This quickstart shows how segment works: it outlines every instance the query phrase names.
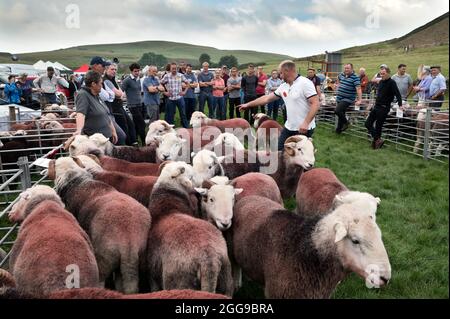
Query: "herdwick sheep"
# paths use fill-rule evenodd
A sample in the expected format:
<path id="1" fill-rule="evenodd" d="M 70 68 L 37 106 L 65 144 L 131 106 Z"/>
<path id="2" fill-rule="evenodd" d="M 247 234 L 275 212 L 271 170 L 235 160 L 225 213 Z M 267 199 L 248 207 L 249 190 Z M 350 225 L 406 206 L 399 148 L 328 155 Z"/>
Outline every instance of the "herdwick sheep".
<path id="1" fill-rule="evenodd" d="M 173 124 L 169 124 L 169 123 L 163 120 L 158 120 L 151 123 L 150 123 L 147 134 L 145 139 L 145 143 L 147 146 L 156 141 L 154 138 L 156 136 L 161 136 L 167 133 L 175 133 L 174 126 Z"/>
<path id="2" fill-rule="evenodd" d="M 227 157 L 222 164 L 226 176 L 232 179 L 250 172 L 259 172 L 266 173 L 274 178 L 281 192 L 283 200 L 294 195 L 298 182 L 299 178 L 303 171 L 312 168 L 315 162 L 314 147 L 312 143 L 312 139 L 302 135 L 297 135 L 288 138 L 285 143 L 283 151 L 264 153 L 259 152 L 255 153 L 249 152 L 243 152 L 242 157 L 239 153 L 231 159 Z"/>
<path id="3" fill-rule="evenodd" d="M 152 144 L 149 146 L 142 147 L 122 146 L 116 146 L 109 141 L 105 136 L 99 133 L 97 133 L 88 137 L 89 143 L 86 139 L 86 137 L 80 137 L 81 135 L 74 136 L 67 140 L 64 148 L 69 150 L 71 156 L 76 156 L 82 154 L 93 154 L 98 156 L 105 155 L 133 162 L 143 162 L 156 163 L 156 152 L 157 144 Z"/>
<path id="4" fill-rule="evenodd" d="M 225 157 L 218 157 L 214 152 L 206 150 L 202 150 L 197 153 L 192 153 L 193 158 L 192 161 L 192 165 L 195 172 L 197 178 L 203 180 L 211 179 L 213 177 L 217 175 L 224 176 L 224 171 L 221 164 Z"/>
<path id="5" fill-rule="evenodd" d="M 218 136 L 222 133 L 220 129 L 214 126 L 203 126 L 196 128 L 181 128 L 177 129 L 177 134 L 182 138 L 189 142 L 190 149 L 194 151 L 198 151 L 208 144 L 215 140 Z"/>
<path id="6" fill-rule="evenodd" d="M 63 157 L 49 163 L 48 178 L 56 178 L 55 185 L 58 193 L 68 209 L 77 219 L 82 227 L 90 237 L 98 264 L 100 276 L 100 281 L 103 286 L 106 279 L 114 273 L 116 289 L 126 293 L 134 293 L 138 292 L 139 269 L 145 259 L 146 241 L 151 222 L 150 214 L 145 207 L 129 196 L 119 192 L 111 186 L 99 181 L 93 180 L 92 174 L 83 169 L 71 158 Z"/>
<path id="7" fill-rule="evenodd" d="M 252 132 L 251 126 L 247 120 L 240 118 L 236 118 L 225 120 L 221 120 L 211 119 L 207 117 L 204 113 L 198 111 L 194 111 L 190 121 L 190 125 L 194 128 L 198 128 L 205 125 L 214 126 L 220 129 L 221 133 L 227 132 L 232 133 L 237 136 L 242 142 L 247 135 L 249 143 L 252 147 L 254 140 L 253 130 Z"/>
<path id="8" fill-rule="evenodd" d="M 434 156 L 440 156 L 443 150 L 448 149 L 449 123 L 449 114 L 440 113 L 442 114 L 432 114 L 430 124 L 430 132 L 429 146 L 430 154 L 434 154 Z M 424 148 L 420 146 L 425 143 L 424 142 L 426 114 L 426 109 L 422 109 L 418 112 L 417 119 L 417 138 L 413 149 L 414 153 L 418 153 L 421 148 Z M 433 144 L 437 144 L 435 148 Z"/>
<path id="9" fill-rule="evenodd" d="M 238 201 L 235 206 L 232 236 L 233 257 L 248 277 L 264 285 L 266 298 L 329 298 L 337 285 L 351 271 L 357 274 L 373 287 L 379 287 L 387 283 L 391 276 L 391 266 L 381 236 L 381 232 L 375 221 L 375 211 L 371 205 L 367 205 L 365 198 L 357 199 L 350 203 L 345 201 L 327 215 L 308 218 L 286 211 L 279 204 L 259 196 L 248 196 Z"/>
<path id="10" fill-rule="evenodd" d="M 62 201 L 53 189 L 48 186 L 38 185 L 21 193 L 19 201 L 14 205 L 9 215 L 10 222 L 22 222 L 17 238 L 12 248 L 9 267 L 16 281 L 17 288 L 21 291 L 32 294 L 45 294 L 59 289 L 78 287 L 99 287 L 99 272 L 92 246 L 87 235 L 82 229 L 72 214 L 65 210 Z M 77 271 L 78 282 L 70 278 L 70 273 Z"/>
<path id="11" fill-rule="evenodd" d="M 262 173 L 252 172 L 253 173 L 248 173 L 241 176 L 237 177 L 230 182 L 236 188 L 240 188 L 244 190 L 241 194 L 237 195 L 236 200 L 238 201 L 242 198 L 253 195 L 261 196 L 269 199 L 282 205 L 284 204 L 281 194 L 277 184 L 274 179 L 270 176 Z"/>
<path id="12" fill-rule="evenodd" d="M 98 157 L 92 154 L 88 155 L 93 159 L 105 170 L 110 171 L 114 171 L 136 176 L 158 176 L 160 164 L 154 163 L 135 163 L 120 159 L 107 156 L 102 156 Z"/>
<path id="13" fill-rule="evenodd" d="M 186 162 L 190 162 L 189 149 L 186 144 L 187 140 L 180 137 L 175 133 L 168 133 L 161 136 L 156 136 L 155 139 L 157 140 L 158 146 L 156 150 L 156 157 L 159 162 L 163 162 L 169 160 L 173 161 L 182 160 Z"/>
<path id="14" fill-rule="evenodd" d="M 121 193 L 126 194 L 133 198 L 146 207 L 148 207 L 150 197 L 152 189 L 158 178 L 157 176 L 135 176 L 124 173 L 113 171 L 106 171 L 94 160 L 90 157 L 81 155 L 72 159 L 82 168 L 86 168 L 92 175 L 95 180 L 100 181 L 112 186 Z"/>
<path id="15" fill-rule="evenodd" d="M 152 291 L 164 289 L 190 289 L 223 293 L 231 297 L 233 291 L 230 260 L 229 262 L 226 243 L 220 231 L 209 222 L 193 217 L 197 214 L 198 202 L 192 194 L 194 192 L 193 185 L 194 172 L 191 166 L 183 162 L 170 162 L 164 166 L 151 194 L 149 209 L 152 215 L 153 223 L 148 239 L 148 255 L 147 262 L 150 279 L 150 286 Z"/>
<path id="16" fill-rule="evenodd" d="M 219 230 L 224 231 L 230 228 L 232 224 L 233 208 L 236 196 L 242 193 L 243 189 L 241 188 L 235 188 L 229 184 L 217 184 L 209 180 L 207 180 L 203 183 L 202 188 L 194 188 L 202 197 L 201 205 L 202 217 L 210 222 L 219 228 Z"/>
<path id="17" fill-rule="evenodd" d="M 254 120 L 254 126 L 257 131 L 256 133 L 257 141 L 257 146 L 261 149 L 261 142 L 263 142 L 262 149 L 276 151 L 278 147 L 278 139 L 283 128 L 277 121 L 271 119 L 270 117 L 263 113 L 258 113 L 253 116 Z"/>
<path id="18" fill-rule="evenodd" d="M 222 133 L 213 141 L 209 143 L 202 148 L 204 150 L 214 151 L 218 156 L 229 155 L 234 155 L 236 151 L 243 151 L 245 150 L 244 146 L 235 135 L 225 132 L 227 133 Z"/>

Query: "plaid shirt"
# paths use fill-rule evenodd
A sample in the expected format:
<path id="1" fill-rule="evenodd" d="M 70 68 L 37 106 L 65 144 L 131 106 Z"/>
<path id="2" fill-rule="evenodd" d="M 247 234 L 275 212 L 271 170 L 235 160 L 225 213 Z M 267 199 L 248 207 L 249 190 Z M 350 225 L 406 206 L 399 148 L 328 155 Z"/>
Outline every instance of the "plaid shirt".
<path id="1" fill-rule="evenodd" d="M 188 82 L 186 78 L 183 74 L 179 73 L 178 72 L 175 76 L 171 74 L 173 73 L 169 73 L 165 75 L 161 81 L 161 84 L 166 84 L 166 88 L 169 93 L 171 93 L 170 100 L 177 100 L 181 98 L 184 98 L 179 94 L 183 91 L 182 84 L 183 82 L 187 83 Z"/>

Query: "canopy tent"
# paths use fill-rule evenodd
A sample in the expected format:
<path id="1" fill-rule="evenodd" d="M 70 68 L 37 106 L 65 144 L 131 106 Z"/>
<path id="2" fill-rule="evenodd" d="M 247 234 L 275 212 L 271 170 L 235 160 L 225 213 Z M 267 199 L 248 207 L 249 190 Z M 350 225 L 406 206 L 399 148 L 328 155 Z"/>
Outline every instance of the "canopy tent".
<path id="1" fill-rule="evenodd" d="M 75 75 L 83 74 L 87 74 L 85 73 L 89 70 L 89 66 L 88 64 L 84 64 L 77 69 L 73 71 Z"/>
<path id="2" fill-rule="evenodd" d="M 40 70 L 45 70 L 50 66 L 59 71 L 71 71 L 71 69 L 56 61 L 57 62 L 50 62 L 52 61 L 43 62 L 42 60 L 38 60 L 33 66 L 35 69 Z"/>

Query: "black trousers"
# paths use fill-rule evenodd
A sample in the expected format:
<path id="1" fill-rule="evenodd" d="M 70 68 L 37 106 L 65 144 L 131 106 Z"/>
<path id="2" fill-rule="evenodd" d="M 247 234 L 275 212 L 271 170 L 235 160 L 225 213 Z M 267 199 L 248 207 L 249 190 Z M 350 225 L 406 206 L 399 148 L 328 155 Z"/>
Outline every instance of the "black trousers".
<path id="1" fill-rule="evenodd" d="M 145 145 L 145 136 L 146 138 L 145 129 L 145 123 L 143 115 L 144 114 L 142 105 L 128 105 L 128 107 L 133 117 L 134 127 L 135 125 L 136 136 L 140 138 L 141 140 L 142 145 Z"/>
<path id="2" fill-rule="evenodd" d="M 244 110 L 244 117 L 249 123 L 253 125 L 254 119 L 253 120 L 253 115 L 257 114 L 258 110 L 255 106 L 254 108 Z M 256 99 L 258 97 L 254 96 L 244 96 L 244 103 L 247 103 L 252 101 Z"/>
<path id="3" fill-rule="evenodd" d="M 384 123 L 389 113 L 390 107 L 379 105 L 375 105 L 373 109 L 371 111 L 365 123 L 365 125 L 374 140 L 375 140 L 381 137 L 382 129 Z M 375 122 L 375 127 L 374 125 Z"/>
<path id="4" fill-rule="evenodd" d="M 339 101 L 337 104 L 335 111 L 335 115 L 336 114 L 338 118 L 338 122 L 336 130 L 340 132 L 345 124 L 347 123 L 347 119 L 346 118 L 345 113 L 348 108 L 352 103 L 344 101 Z"/>
<path id="5" fill-rule="evenodd" d="M 241 104 L 241 100 L 240 97 L 236 97 L 238 98 L 229 98 L 229 119 L 234 118 L 234 114 L 236 113 L 236 117 L 240 118 L 241 117 L 239 109 L 238 109 L 235 107 Z"/>
<path id="6" fill-rule="evenodd" d="M 266 110 L 265 105 L 261 105 L 260 108 L 260 112 L 265 114 L 266 112 Z M 265 94 L 259 94 L 258 93 L 257 98 L 263 97 L 261 96 L 265 96 Z"/>
<path id="7" fill-rule="evenodd" d="M 299 131 L 293 131 L 289 130 L 285 127 L 283 127 L 278 140 L 278 150 L 281 151 L 285 148 L 284 147 L 285 142 L 289 137 L 297 135 L 301 135 Z M 308 137 L 312 137 L 312 136 L 314 132 L 314 128 L 309 130 L 308 130 L 306 134 L 304 134 Z"/>

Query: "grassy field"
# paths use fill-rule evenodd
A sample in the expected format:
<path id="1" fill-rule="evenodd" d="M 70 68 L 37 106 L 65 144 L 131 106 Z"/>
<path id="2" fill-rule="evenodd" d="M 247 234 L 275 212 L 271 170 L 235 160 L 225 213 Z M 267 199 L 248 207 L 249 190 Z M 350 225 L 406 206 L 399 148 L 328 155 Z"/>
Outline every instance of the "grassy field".
<path id="1" fill-rule="evenodd" d="M 126 65 L 139 60 L 143 53 L 152 52 L 166 56 L 169 60 L 173 59 L 178 61 L 183 60 L 193 63 L 198 64 L 198 59 L 202 53 L 206 53 L 210 55 L 212 61 L 218 63 L 221 56 L 232 55 L 236 56 L 240 64 L 252 62 L 254 63 L 263 62 L 271 60 L 282 60 L 290 57 L 285 55 L 243 50 L 220 50 L 215 48 L 181 43 L 161 41 L 143 41 L 143 42 L 81 46 L 45 52 L 38 52 L 19 54 L 20 59 L 19 63 L 29 64 L 33 64 L 39 60 L 48 61 L 57 61 L 71 68 L 76 68 L 83 64 L 88 63 L 92 57 L 97 55 L 102 56 L 108 59 L 115 57 L 119 58 L 120 62 Z M 11 63 L 10 55 L 0 55 L 0 63 Z"/>

